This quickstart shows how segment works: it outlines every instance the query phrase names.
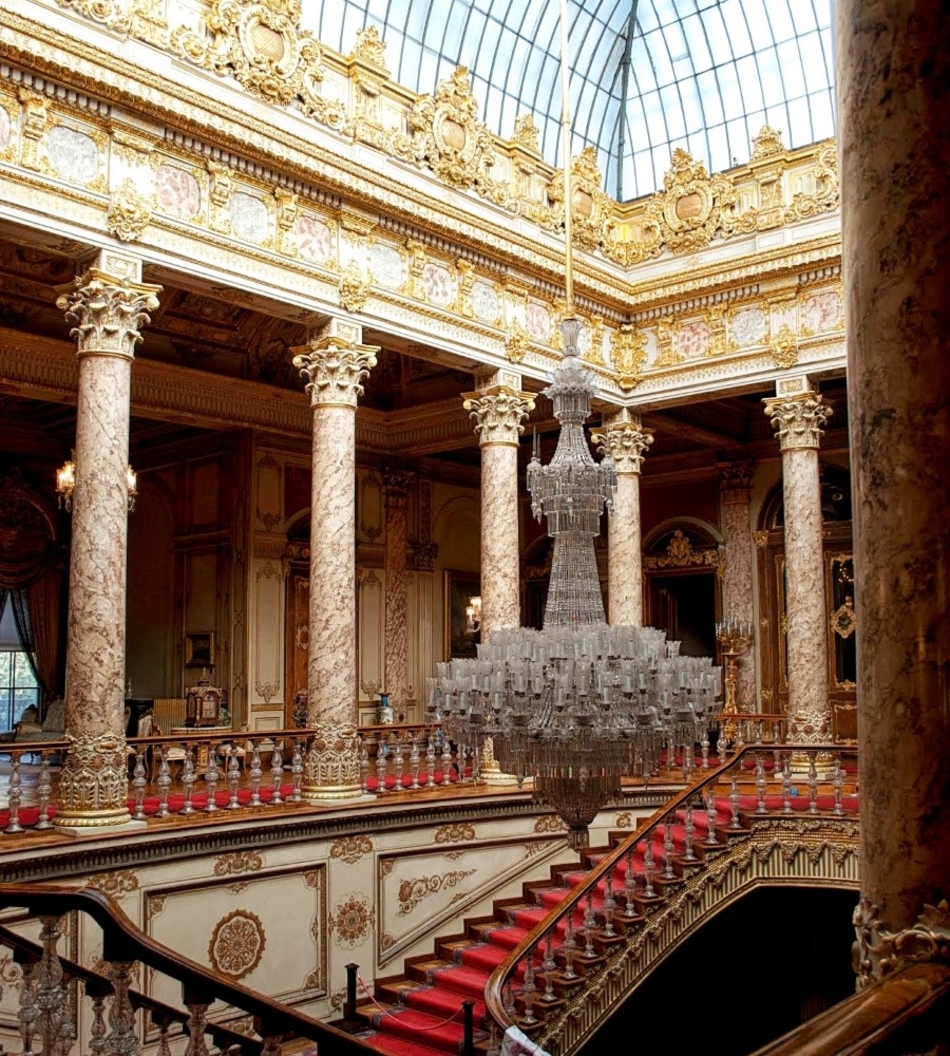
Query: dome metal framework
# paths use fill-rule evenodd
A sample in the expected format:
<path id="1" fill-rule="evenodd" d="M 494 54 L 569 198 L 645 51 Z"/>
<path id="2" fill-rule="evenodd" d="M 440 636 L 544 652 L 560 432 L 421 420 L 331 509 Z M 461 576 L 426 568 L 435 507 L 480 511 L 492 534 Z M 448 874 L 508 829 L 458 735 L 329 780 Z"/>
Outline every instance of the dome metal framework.
<path id="1" fill-rule="evenodd" d="M 749 158 L 751 141 L 765 123 L 781 131 L 787 147 L 803 146 L 835 134 L 831 0 L 569 0 L 571 108 L 574 118 L 572 153 L 594 144 L 607 192 L 621 201 L 657 191 L 675 148 L 684 147 L 713 173 Z M 459 64 L 469 68 L 485 125 L 502 137 L 511 137 L 517 115 L 531 113 L 539 130 L 542 155 L 554 165 L 561 157 L 558 17 L 556 0 L 340 0 L 333 4 L 304 5 L 304 23 L 321 40 L 344 53 L 352 47 L 358 29 L 374 25 L 385 43 L 387 59 L 394 80 L 422 94 L 430 94 Z"/>

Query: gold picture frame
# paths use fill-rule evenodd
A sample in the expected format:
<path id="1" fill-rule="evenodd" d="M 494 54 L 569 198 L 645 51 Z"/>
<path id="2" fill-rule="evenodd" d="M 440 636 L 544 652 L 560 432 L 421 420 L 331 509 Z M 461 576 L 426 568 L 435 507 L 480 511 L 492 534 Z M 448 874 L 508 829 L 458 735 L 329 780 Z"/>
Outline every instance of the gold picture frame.
<path id="1" fill-rule="evenodd" d="M 215 663 L 215 632 L 197 632 L 185 635 L 185 662 L 186 666 L 203 667 L 213 667 Z"/>
<path id="2" fill-rule="evenodd" d="M 478 573 L 453 570 L 444 570 L 444 619 L 443 652 L 445 661 L 455 658 L 474 658 L 477 654 L 477 645 L 481 639 L 478 631 L 473 632 L 467 627 L 466 610 L 473 597 L 480 596 L 480 577 Z"/>

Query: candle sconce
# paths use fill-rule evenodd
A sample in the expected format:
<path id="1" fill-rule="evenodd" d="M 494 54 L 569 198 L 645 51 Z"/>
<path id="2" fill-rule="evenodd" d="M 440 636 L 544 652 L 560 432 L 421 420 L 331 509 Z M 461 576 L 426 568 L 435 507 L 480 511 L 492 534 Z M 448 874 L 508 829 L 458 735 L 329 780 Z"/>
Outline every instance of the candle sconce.
<path id="1" fill-rule="evenodd" d="M 737 691 L 738 680 L 737 673 L 739 657 L 744 654 L 752 642 L 754 636 L 752 624 L 734 620 L 729 620 L 716 623 L 716 635 L 726 667 L 724 682 L 724 693 L 723 712 L 728 713 L 738 712 Z"/>

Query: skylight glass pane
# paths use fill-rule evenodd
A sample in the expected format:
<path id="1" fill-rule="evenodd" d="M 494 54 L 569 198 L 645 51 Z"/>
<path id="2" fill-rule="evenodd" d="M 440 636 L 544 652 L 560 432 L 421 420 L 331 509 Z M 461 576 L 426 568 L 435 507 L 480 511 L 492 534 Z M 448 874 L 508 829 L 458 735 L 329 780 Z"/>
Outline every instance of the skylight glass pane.
<path id="1" fill-rule="evenodd" d="M 805 76 L 802 61 L 801 43 L 793 40 L 779 44 L 776 50 L 778 63 L 781 73 L 781 78 L 784 85 L 784 93 L 787 98 L 794 98 L 806 94 Z M 815 35 L 813 47 L 819 44 Z M 803 53 L 807 56 L 807 51 Z"/>
<path id="2" fill-rule="evenodd" d="M 767 11 L 768 18 L 771 28 L 771 35 L 775 42 L 779 42 L 795 38 L 795 28 L 788 4 L 788 0 L 769 0 Z M 795 3 L 805 6 L 806 0 L 794 0 Z"/>
<path id="3" fill-rule="evenodd" d="M 748 56 L 737 61 L 736 66 L 741 96 L 732 107 L 728 107 L 727 111 L 735 112 L 743 106 L 746 110 L 762 108 L 764 102 L 763 95 L 763 85 L 760 79 L 760 67 L 756 60 L 756 56 Z"/>
<path id="4" fill-rule="evenodd" d="M 707 126 L 718 124 L 724 120 L 722 98 L 716 73 L 712 70 L 699 74 L 696 80 L 698 94 L 701 101 L 703 119 Z"/>
<path id="5" fill-rule="evenodd" d="M 738 56 L 751 54 L 753 50 L 748 24 L 743 9 L 743 3 L 739 0 L 724 0 L 719 9 L 723 18 L 733 55 Z M 767 35 L 765 39 L 769 39 Z"/>
<path id="6" fill-rule="evenodd" d="M 810 142 L 813 137 L 811 115 L 807 98 L 801 98 L 789 101 L 787 108 L 789 119 L 788 142 L 798 144 Z"/>
<path id="7" fill-rule="evenodd" d="M 790 5 L 792 18 L 794 22 L 796 34 L 801 36 L 818 28 L 819 22 L 815 0 L 800 0 Z M 822 0 L 816 5 L 827 9 L 828 4 Z"/>
<path id="8" fill-rule="evenodd" d="M 703 22 L 697 15 L 684 21 L 682 26 L 688 47 L 689 56 L 694 70 L 708 70 L 713 64 L 710 48 Z"/>

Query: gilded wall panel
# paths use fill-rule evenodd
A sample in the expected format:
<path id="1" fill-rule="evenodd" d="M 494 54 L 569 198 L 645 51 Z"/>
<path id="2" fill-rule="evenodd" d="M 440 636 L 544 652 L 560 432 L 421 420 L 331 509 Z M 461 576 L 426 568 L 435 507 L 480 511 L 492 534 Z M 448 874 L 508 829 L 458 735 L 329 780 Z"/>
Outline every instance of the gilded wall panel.
<path id="1" fill-rule="evenodd" d="M 281 562 L 257 558 L 252 561 L 250 624 L 253 629 L 249 644 L 249 667 L 252 674 L 250 693 L 251 704 L 278 705 L 283 701 L 282 678 L 284 667 L 284 620 L 285 616 L 284 593 L 284 572 Z"/>

